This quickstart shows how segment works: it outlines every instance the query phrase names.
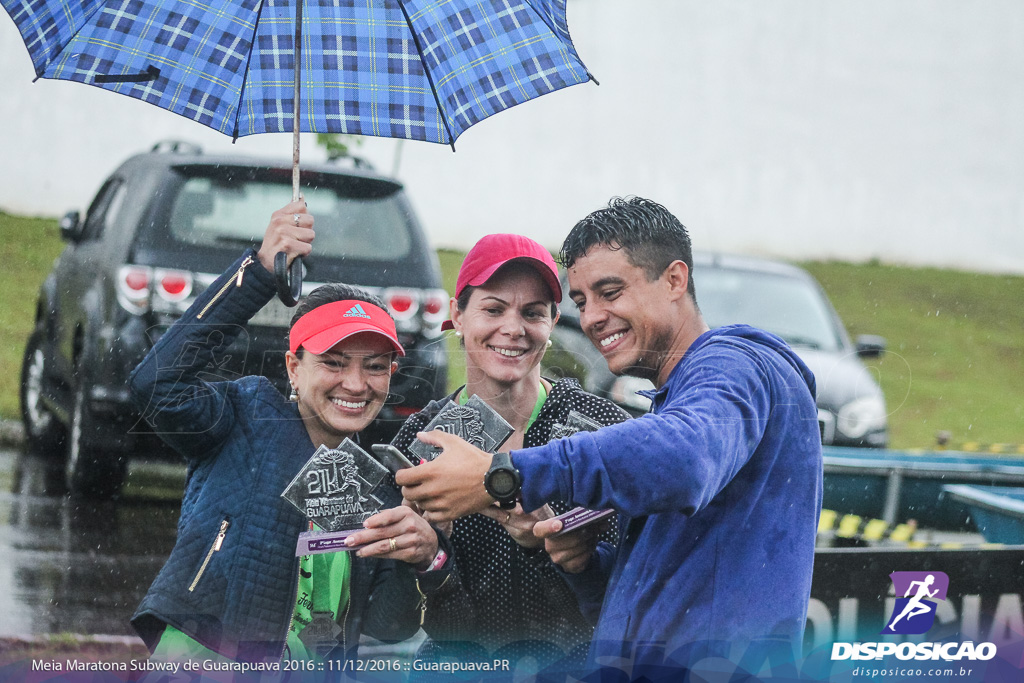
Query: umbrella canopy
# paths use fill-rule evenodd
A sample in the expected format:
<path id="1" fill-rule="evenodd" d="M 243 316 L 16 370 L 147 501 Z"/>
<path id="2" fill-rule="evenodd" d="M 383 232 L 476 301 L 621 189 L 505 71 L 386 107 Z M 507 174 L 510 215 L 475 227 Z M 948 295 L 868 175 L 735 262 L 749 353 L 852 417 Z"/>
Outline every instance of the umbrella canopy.
<path id="1" fill-rule="evenodd" d="M 564 0 L 305 0 L 301 14 L 299 130 L 306 132 L 337 133 L 412 139 L 452 145 L 464 130 L 491 115 L 548 92 L 592 79 L 572 45 L 567 29 Z M 20 30 L 38 77 L 79 81 L 149 102 L 234 137 L 293 130 L 296 0 L 227 0 L 215 3 L 177 0 L 0 0 Z"/>

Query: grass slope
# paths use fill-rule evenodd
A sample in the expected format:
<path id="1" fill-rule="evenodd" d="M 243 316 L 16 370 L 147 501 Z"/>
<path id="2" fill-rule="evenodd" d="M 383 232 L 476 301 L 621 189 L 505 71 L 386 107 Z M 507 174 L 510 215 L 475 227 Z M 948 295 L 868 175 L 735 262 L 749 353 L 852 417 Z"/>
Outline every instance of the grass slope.
<path id="1" fill-rule="evenodd" d="M 3 265 L 0 271 L 0 370 L 0 417 L 11 418 L 19 416 L 18 397 L 21 363 L 25 343 L 33 324 L 39 286 L 51 268 L 54 260 L 63 248 L 56 220 L 17 217 L 0 212 L 0 261 Z"/>
<path id="2" fill-rule="evenodd" d="M 930 268 L 910 268 L 875 264 L 801 263 L 822 283 L 851 334 L 879 334 L 887 338 L 889 351 L 879 360 L 870 363 L 881 383 L 889 406 L 892 443 L 895 447 L 934 446 L 937 431 L 951 431 L 954 445 L 967 442 L 1024 444 L 1024 287 L 1024 277 L 980 274 Z"/>
<path id="3" fill-rule="evenodd" d="M 465 252 L 449 249 L 442 249 L 437 251 L 442 273 L 442 285 L 449 295 L 454 294 L 459 269 L 465 256 Z M 446 336 L 446 343 L 449 356 L 449 393 L 453 391 L 466 382 L 466 374 L 464 356 L 460 351 L 458 340 L 450 331 Z"/>

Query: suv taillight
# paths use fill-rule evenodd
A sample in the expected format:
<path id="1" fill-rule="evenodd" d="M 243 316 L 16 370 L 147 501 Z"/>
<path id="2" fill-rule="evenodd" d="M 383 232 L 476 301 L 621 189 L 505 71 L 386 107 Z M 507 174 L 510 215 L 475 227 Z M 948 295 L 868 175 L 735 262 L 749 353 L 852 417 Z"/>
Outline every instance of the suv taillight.
<path id="1" fill-rule="evenodd" d="M 170 269 L 152 268 L 136 265 L 124 265 L 118 271 L 117 295 L 118 301 L 123 308 L 130 313 L 138 315 L 148 312 L 150 309 L 181 312 L 185 301 L 191 296 L 193 287 L 193 277 L 190 272 Z M 168 308 L 167 304 L 175 304 Z"/>
<path id="2" fill-rule="evenodd" d="M 446 319 L 449 311 L 448 309 L 449 297 L 447 292 L 442 289 L 436 289 L 434 290 L 427 290 L 424 294 L 424 299 L 422 305 L 422 315 L 425 325 L 429 327 L 438 325 Z"/>
<path id="3" fill-rule="evenodd" d="M 193 280 L 191 272 L 165 269 L 154 269 L 154 289 L 159 296 L 166 301 L 173 303 L 181 302 L 188 298 L 192 291 Z"/>
<path id="4" fill-rule="evenodd" d="M 127 265 L 121 267 L 118 272 L 117 289 L 117 300 L 124 309 L 133 314 L 140 314 L 148 311 L 150 300 L 150 285 L 152 278 L 152 269 L 143 266 Z"/>
<path id="5" fill-rule="evenodd" d="M 420 302 L 420 297 L 417 291 L 409 289 L 404 289 L 390 288 L 383 291 L 383 298 L 388 307 L 390 313 L 397 323 L 412 320 L 418 311 Z"/>
<path id="6" fill-rule="evenodd" d="M 437 289 L 425 290 L 406 288 L 389 288 L 381 291 L 381 296 L 387 305 L 389 312 L 395 320 L 398 331 L 405 333 L 423 333 L 433 337 L 440 332 L 440 324 L 448 315 L 448 294 L 443 290 Z"/>

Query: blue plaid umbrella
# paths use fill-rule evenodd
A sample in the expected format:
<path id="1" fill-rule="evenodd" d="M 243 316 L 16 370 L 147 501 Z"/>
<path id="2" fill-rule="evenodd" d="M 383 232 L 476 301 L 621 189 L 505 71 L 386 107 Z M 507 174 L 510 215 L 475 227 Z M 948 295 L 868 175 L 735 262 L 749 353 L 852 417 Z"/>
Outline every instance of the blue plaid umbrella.
<path id="1" fill-rule="evenodd" d="M 304 0 L 84 0 L 0 0 L 22 34 L 38 77 L 79 81 L 136 98 L 176 113 L 234 137 L 271 132 L 295 132 L 295 190 L 297 195 L 298 132 L 335 133 L 412 139 L 452 145 L 464 130 L 493 114 L 549 92 L 592 79 L 572 45 L 566 25 L 565 0 Z"/>
<path id="2" fill-rule="evenodd" d="M 338 133 L 411 139 L 450 144 L 467 128 L 493 114 L 530 99 L 591 78 L 571 42 L 566 26 L 565 0 L 306 0 L 302 25 L 301 91 L 303 132 Z M 295 3 L 276 0 L 0 0 L 20 30 L 38 77 L 82 82 L 140 99 L 196 121 L 230 136 L 292 131 Z"/>

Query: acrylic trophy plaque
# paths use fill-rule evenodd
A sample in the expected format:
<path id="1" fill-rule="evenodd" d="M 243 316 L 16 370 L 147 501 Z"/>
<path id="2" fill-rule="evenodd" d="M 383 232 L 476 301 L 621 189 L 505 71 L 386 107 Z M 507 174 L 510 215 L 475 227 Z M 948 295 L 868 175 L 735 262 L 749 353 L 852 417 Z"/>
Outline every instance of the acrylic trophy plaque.
<path id="1" fill-rule="evenodd" d="M 515 430 L 497 412 L 475 394 L 464 406 L 450 400 L 435 417 L 421 431 L 441 430 L 458 436 L 469 443 L 486 452 L 494 454 Z M 424 461 L 432 461 L 443 451 L 438 448 L 415 439 L 409 447 L 409 451 Z"/>
<path id="2" fill-rule="evenodd" d="M 299 472 L 281 495 L 303 513 L 319 530 L 300 533 L 296 556 L 357 549 L 345 545 L 345 539 L 354 532 L 363 529 L 363 521 L 382 510 L 402 504 L 401 492 L 393 484 L 386 467 L 349 439 L 345 439 L 336 450 L 321 445 Z"/>
<path id="3" fill-rule="evenodd" d="M 554 535 L 561 535 L 588 525 L 613 515 L 615 511 L 611 509 L 593 510 L 581 507 L 577 507 L 555 517 L 563 522 L 563 529 Z M 592 419 L 575 411 L 570 411 L 567 419 L 564 424 L 555 423 L 552 427 L 549 441 L 570 436 L 581 431 L 595 431 L 601 427 L 599 423 Z"/>

